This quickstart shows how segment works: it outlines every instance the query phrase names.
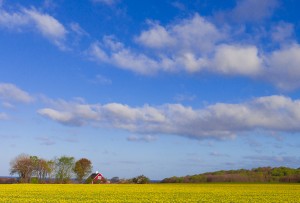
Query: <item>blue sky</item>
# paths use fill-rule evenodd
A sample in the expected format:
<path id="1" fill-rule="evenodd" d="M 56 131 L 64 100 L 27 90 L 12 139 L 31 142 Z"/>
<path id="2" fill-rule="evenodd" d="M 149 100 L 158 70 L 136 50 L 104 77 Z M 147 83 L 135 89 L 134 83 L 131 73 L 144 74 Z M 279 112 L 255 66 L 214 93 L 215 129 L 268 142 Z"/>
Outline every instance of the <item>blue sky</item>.
<path id="1" fill-rule="evenodd" d="M 142 174 L 154 179 L 192 174 L 224 169 L 252 168 L 262 166 L 278 166 L 299 167 L 300 127 L 300 52 L 299 35 L 300 31 L 298 1 L 294 0 L 200 0 L 187 1 L 173 0 L 160 1 L 152 0 L 139 1 L 119 0 L 52 0 L 36 1 L 0 0 L 0 164 L 0 175 L 9 175 L 9 162 L 19 154 L 24 153 L 50 159 L 64 155 L 73 156 L 77 159 L 87 157 L 93 162 L 94 170 L 100 171 L 108 178 L 115 176 L 127 178 Z"/>

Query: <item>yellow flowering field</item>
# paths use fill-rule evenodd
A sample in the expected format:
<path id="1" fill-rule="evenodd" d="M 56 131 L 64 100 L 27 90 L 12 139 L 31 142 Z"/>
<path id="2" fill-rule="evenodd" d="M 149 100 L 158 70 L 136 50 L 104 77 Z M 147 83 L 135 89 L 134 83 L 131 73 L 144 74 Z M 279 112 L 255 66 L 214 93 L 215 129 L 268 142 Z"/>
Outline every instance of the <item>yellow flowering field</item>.
<path id="1" fill-rule="evenodd" d="M 0 185 L 0 202 L 74 202 L 300 202 L 300 184 L 154 184 L 138 185 L 130 184 L 74 185 L 68 184 L 64 185 L 28 184 L 13 184 L 11 185 Z"/>

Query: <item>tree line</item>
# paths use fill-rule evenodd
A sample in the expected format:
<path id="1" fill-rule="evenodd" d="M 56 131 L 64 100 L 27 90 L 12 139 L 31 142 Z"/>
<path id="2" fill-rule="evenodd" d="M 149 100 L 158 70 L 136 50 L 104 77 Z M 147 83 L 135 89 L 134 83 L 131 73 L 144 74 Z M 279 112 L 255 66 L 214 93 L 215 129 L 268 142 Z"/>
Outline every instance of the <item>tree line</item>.
<path id="1" fill-rule="evenodd" d="M 71 178 L 72 178 L 74 174 L 78 182 L 82 182 L 92 171 L 92 162 L 86 158 L 82 158 L 76 161 L 75 158 L 70 156 L 63 156 L 49 160 L 36 156 L 32 156 L 25 154 L 20 154 L 10 162 L 10 174 L 13 175 L 17 174 L 19 177 L 19 182 L 22 183 L 67 183 L 71 182 Z"/>
<path id="2" fill-rule="evenodd" d="M 18 175 L 18 182 L 21 183 L 86 183 L 88 184 L 93 182 L 96 183 L 108 183 L 108 181 L 104 176 L 101 180 L 93 181 L 91 177 L 92 169 L 92 162 L 86 158 L 82 158 L 78 160 L 71 156 L 63 156 L 49 160 L 37 156 L 33 156 L 25 154 L 21 154 L 16 157 L 10 162 L 10 175 Z M 127 179 L 121 179 L 118 177 L 114 177 L 109 181 L 112 183 L 116 183 L 139 184 L 143 184 L 150 183 L 150 179 L 144 175 L 140 175 L 133 178 Z M 11 178 L 0 178 L 0 183 L 15 183 L 15 181 Z M 73 177 L 75 177 L 77 181 L 74 181 Z"/>
<path id="3" fill-rule="evenodd" d="M 296 169 L 285 167 L 261 167 L 248 170 L 244 169 L 234 170 L 230 170 L 226 171 L 224 170 L 194 175 L 190 175 L 181 177 L 177 177 L 175 176 L 163 179 L 161 182 L 164 183 L 200 183 L 223 182 L 237 182 L 242 183 L 240 182 L 259 183 L 300 183 L 300 168 Z"/>

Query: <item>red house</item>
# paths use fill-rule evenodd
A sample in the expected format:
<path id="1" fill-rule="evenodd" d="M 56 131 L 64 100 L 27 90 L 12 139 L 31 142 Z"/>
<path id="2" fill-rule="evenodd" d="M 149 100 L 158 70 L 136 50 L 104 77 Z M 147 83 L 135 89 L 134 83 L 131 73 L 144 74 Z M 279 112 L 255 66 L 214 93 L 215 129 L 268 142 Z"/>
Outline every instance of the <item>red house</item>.
<path id="1" fill-rule="evenodd" d="M 104 179 L 104 178 L 102 174 L 97 171 L 95 171 L 97 172 L 90 175 L 92 176 L 90 176 L 92 180 L 92 184 L 102 182 L 100 181 Z"/>

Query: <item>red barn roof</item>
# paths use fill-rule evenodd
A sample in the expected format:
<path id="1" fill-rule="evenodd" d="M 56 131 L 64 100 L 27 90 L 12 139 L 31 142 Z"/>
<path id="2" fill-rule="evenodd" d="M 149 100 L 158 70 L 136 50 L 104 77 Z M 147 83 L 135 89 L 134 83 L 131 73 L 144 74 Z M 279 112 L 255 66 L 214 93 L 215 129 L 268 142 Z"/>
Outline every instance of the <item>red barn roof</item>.
<path id="1" fill-rule="evenodd" d="M 102 174 L 100 173 L 92 173 L 94 174 L 90 174 L 92 175 L 90 176 L 92 180 L 92 184 L 95 182 L 93 181 L 102 180 L 104 178 Z"/>

